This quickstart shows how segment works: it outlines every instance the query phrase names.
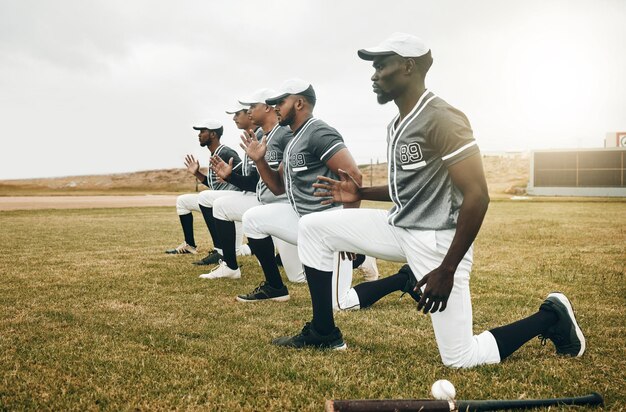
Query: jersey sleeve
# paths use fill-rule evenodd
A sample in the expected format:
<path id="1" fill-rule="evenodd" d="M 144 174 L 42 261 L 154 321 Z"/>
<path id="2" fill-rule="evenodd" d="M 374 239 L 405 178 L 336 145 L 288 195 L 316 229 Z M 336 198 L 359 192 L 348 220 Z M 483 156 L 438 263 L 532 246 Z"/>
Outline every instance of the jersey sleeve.
<path id="1" fill-rule="evenodd" d="M 438 151 L 444 164 L 448 166 L 452 165 L 480 151 L 475 139 L 468 119 L 463 113 L 451 107 L 445 109 L 438 112 L 433 123 L 433 129 L 431 134 L 430 132 L 431 143 Z"/>
<path id="2" fill-rule="evenodd" d="M 236 173 L 232 173 L 229 178 L 228 182 L 235 186 L 244 191 L 254 192 L 256 191 L 256 187 L 260 177 L 256 170 L 253 170 L 249 175 L 245 176 Z"/>
<path id="3" fill-rule="evenodd" d="M 323 132 L 313 141 L 311 151 L 315 155 L 324 163 L 328 161 L 332 156 L 340 150 L 346 147 L 342 137 L 335 129 L 329 127 L 323 129 Z"/>
<path id="4" fill-rule="evenodd" d="M 224 162 L 229 163 L 230 159 L 233 158 L 233 172 L 241 174 L 242 172 L 242 165 L 243 167 L 242 161 L 237 153 L 232 149 L 228 147 L 224 147 L 224 149 L 220 155 L 220 156 Z"/>

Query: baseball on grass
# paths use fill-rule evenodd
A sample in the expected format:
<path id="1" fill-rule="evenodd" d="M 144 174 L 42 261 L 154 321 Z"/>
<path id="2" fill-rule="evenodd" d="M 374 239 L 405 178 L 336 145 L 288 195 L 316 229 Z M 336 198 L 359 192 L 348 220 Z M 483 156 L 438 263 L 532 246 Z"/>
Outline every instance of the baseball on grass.
<path id="1" fill-rule="evenodd" d="M 438 380 L 432 385 L 431 392 L 432 396 L 436 399 L 441 400 L 454 400 L 456 395 L 455 387 L 453 385 L 450 381 L 443 379 L 445 380 Z"/>

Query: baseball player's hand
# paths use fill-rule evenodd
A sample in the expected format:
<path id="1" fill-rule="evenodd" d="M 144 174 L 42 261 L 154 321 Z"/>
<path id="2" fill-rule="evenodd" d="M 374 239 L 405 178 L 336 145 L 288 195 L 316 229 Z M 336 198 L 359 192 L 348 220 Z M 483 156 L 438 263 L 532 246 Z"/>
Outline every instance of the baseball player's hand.
<path id="1" fill-rule="evenodd" d="M 426 284 L 422 297 L 417 306 L 417 310 L 426 313 L 432 313 L 444 311 L 454 283 L 454 272 L 439 267 L 424 276 L 416 285 L 415 290 L 417 290 Z"/>
<path id="2" fill-rule="evenodd" d="M 323 176 L 317 176 L 318 183 L 314 183 L 312 187 L 322 190 L 318 190 L 313 194 L 318 197 L 322 197 L 326 198 L 320 203 L 324 205 L 334 203 L 353 203 L 361 200 L 360 189 L 360 185 L 356 182 L 354 178 L 342 169 L 338 169 L 338 173 L 341 180 L 339 181 Z"/>
<path id="3" fill-rule="evenodd" d="M 245 151 L 249 158 L 256 162 L 264 158 L 266 153 L 267 147 L 267 138 L 265 135 L 261 141 L 257 140 L 255 133 L 251 130 L 247 131 L 244 131 L 240 137 L 242 142 L 239 146 Z"/>
<path id="4" fill-rule="evenodd" d="M 198 172 L 200 168 L 199 161 L 192 155 L 186 155 L 185 160 L 184 162 L 188 172 L 194 175 Z"/>
<path id="5" fill-rule="evenodd" d="M 226 182 L 232 173 L 233 167 L 233 158 L 231 157 L 228 163 L 224 162 L 218 155 L 213 155 L 210 160 L 210 166 L 213 171 L 222 182 Z"/>

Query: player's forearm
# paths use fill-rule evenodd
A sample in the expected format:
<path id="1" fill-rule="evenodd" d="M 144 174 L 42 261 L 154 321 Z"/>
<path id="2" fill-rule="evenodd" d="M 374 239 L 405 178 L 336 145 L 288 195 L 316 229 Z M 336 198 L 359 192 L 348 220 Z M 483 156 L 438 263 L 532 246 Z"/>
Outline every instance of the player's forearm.
<path id="1" fill-rule="evenodd" d="M 243 176 L 236 173 L 231 173 L 227 180 L 227 181 L 240 189 L 245 191 L 254 192 L 260 176 L 256 173 L 247 176 Z"/>
<path id="2" fill-rule="evenodd" d="M 199 171 L 198 171 L 194 173 L 194 175 L 199 182 L 207 186 L 208 187 L 208 177 Z"/>
<path id="3" fill-rule="evenodd" d="M 373 187 L 364 187 L 360 188 L 359 193 L 362 200 L 383 201 L 392 201 L 389 195 L 389 191 L 388 186 L 375 186 Z"/>
<path id="4" fill-rule="evenodd" d="M 469 193 L 465 195 L 459 213 L 455 235 L 448 251 L 442 262 L 441 267 L 445 268 L 454 273 L 459 264 L 474 241 L 479 231 L 487 211 L 490 200 L 487 192 L 479 192 L 475 193 Z"/>
<path id="5" fill-rule="evenodd" d="M 273 194 L 277 195 L 277 196 L 285 193 L 284 183 L 282 179 L 281 174 L 277 171 L 271 168 L 264 158 L 256 162 L 257 170 L 260 176 L 263 181 Z"/>

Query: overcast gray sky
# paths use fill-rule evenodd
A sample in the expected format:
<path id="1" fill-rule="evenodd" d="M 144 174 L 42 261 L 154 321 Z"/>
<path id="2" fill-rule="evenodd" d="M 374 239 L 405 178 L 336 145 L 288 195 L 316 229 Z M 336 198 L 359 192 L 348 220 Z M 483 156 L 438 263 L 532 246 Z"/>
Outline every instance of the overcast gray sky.
<path id="1" fill-rule="evenodd" d="M 277 87 L 287 78 L 298 77 L 311 81 L 319 95 L 315 115 L 340 130 L 358 163 L 385 161 L 385 126 L 397 110 L 392 103 L 380 107 L 371 89 L 371 63 L 359 60 L 355 50 L 377 44 L 396 30 L 421 36 L 432 48 L 434 63 L 426 82 L 430 89 L 467 114 L 483 152 L 549 148 L 602 147 L 606 131 L 626 131 L 626 0 L 502 0 L 372 1 L 368 0 L 264 1 L 58 0 L 0 0 L 0 179 L 95 174 L 181 167 L 185 153 L 197 154 L 206 166 L 209 152 L 199 147 L 191 124 L 205 118 L 216 118 L 225 123 L 224 143 L 238 149 L 238 132 L 225 109 L 238 98 L 262 87 Z"/>

